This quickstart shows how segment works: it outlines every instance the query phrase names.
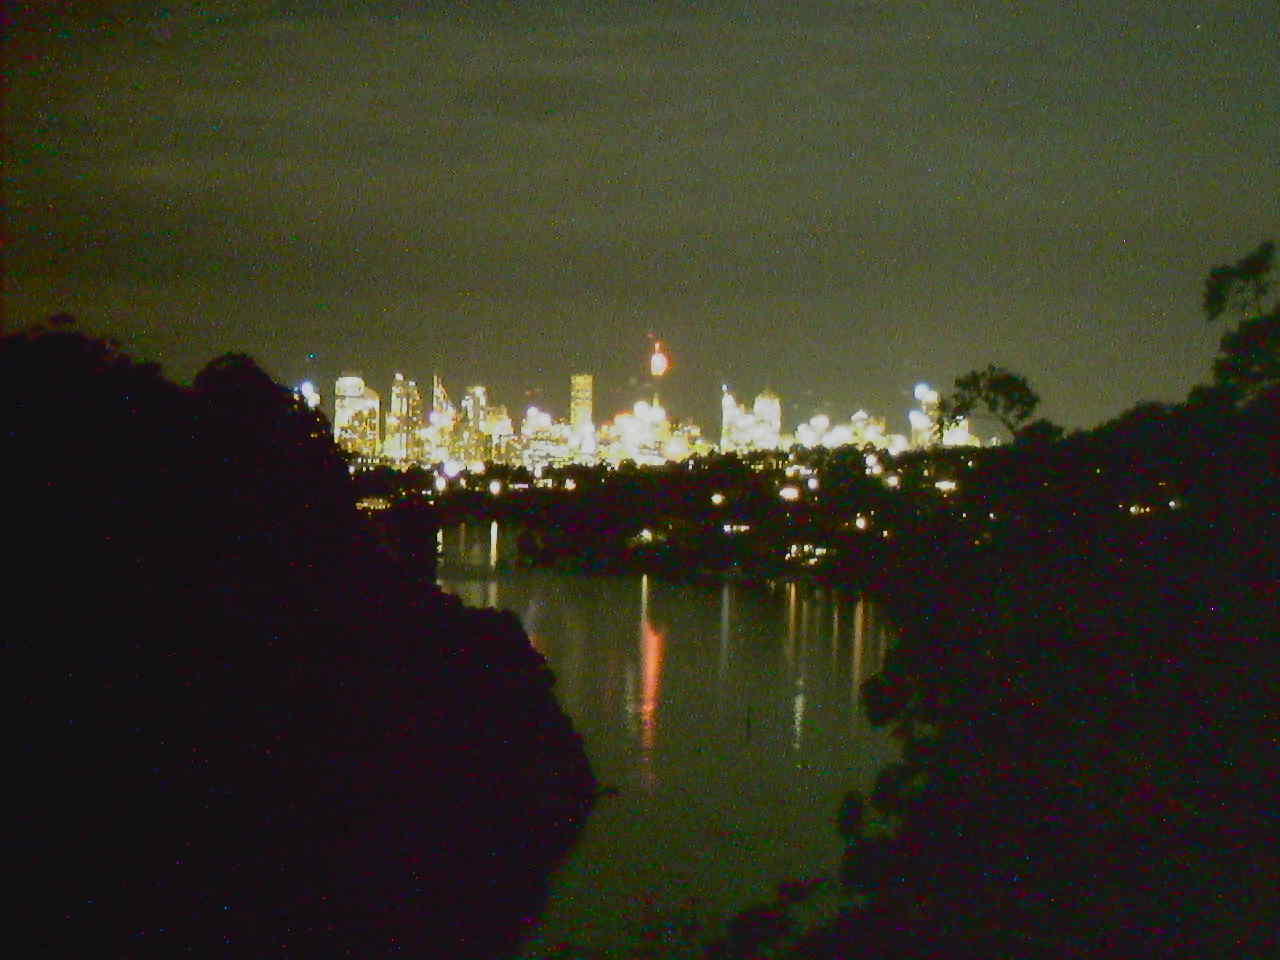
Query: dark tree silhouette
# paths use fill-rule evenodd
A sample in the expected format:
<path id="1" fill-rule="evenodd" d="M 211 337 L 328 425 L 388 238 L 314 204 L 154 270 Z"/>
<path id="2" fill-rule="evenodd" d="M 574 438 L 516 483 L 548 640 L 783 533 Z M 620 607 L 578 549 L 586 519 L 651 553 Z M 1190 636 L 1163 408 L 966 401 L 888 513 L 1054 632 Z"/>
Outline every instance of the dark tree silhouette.
<path id="1" fill-rule="evenodd" d="M 942 400 L 939 405 L 938 432 L 971 414 L 980 407 L 1005 427 L 1015 437 L 1021 428 L 1031 417 L 1039 405 L 1040 399 L 1024 377 L 996 364 L 990 364 L 983 370 L 973 371 L 956 379 L 953 393 Z"/>
<path id="2" fill-rule="evenodd" d="M 1243 320 L 1262 313 L 1264 301 L 1271 287 L 1269 274 L 1272 269 L 1275 245 L 1272 241 L 1264 241 L 1255 249 L 1232 265 L 1221 265 L 1211 268 L 1205 282 L 1202 303 L 1207 320 L 1212 322 L 1228 311 L 1238 312 Z"/>
<path id="3" fill-rule="evenodd" d="M 1211 269 L 1205 283 L 1203 305 L 1206 319 L 1212 323 L 1227 312 L 1239 313 L 1239 325 L 1223 334 L 1213 369 L 1215 391 L 1236 403 L 1247 403 L 1280 384 L 1280 299 L 1266 300 L 1273 287 L 1271 278 L 1274 256 L 1274 243 L 1267 240 L 1233 265 L 1223 265 Z M 1199 399 L 1211 399 L 1212 395 L 1202 390 Z"/>

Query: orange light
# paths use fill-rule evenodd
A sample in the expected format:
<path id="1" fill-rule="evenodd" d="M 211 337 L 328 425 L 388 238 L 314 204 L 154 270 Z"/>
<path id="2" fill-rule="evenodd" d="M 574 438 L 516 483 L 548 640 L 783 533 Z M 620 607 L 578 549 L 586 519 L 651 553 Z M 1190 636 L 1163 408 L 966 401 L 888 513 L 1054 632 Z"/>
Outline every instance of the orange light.
<path id="1" fill-rule="evenodd" d="M 668 358 L 661 350 L 661 346 L 660 342 L 655 342 L 654 348 L 654 352 L 651 358 L 650 366 L 652 376 L 657 377 L 663 376 L 669 367 L 669 362 Z"/>

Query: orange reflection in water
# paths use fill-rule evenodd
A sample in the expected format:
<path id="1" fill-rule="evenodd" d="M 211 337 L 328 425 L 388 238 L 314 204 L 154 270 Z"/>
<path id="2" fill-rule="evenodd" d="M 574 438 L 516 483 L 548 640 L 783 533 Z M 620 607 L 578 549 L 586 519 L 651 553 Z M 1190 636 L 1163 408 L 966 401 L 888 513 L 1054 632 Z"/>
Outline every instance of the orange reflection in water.
<path id="1" fill-rule="evenodd" d="M 647 619 L 641 622 L 640 635 L 641 668 L 642 674 L 640 713 L 640 737 L 643 784 L 650 789 L 654 784 L 653 765 L 653 752 L 656 742 L 658 705 L 660 697 L 662 665 L 665 651 L 665 636 L 654 629 Z"/>

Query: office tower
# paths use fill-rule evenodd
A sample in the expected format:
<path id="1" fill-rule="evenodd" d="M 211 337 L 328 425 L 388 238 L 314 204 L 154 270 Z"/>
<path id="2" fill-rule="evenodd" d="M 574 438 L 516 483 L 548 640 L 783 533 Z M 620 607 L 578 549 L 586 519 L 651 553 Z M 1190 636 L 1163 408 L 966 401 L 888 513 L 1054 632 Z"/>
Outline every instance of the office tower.
<path id="1" fill-rule="evenodd" d="M 478 385 L 467 388 L 462 401 L 463 418 L 468 426 L 475 431 L 479 431 L 482 425 L 487 404 L 487 389 L 483 386 Z"/>
<path id="2" fill-rule="evenodd" d="M 757 396 L 754 402 L 753 411 L 756 422 L 754 442 L 756 446 L 766 449 L 776 449 L 779 444 L 781 432 L 781 402 L 779 396 L 767 389 Z"/>
<path id="3" fill-rule="evenodd" d="M 335 383 L 334 416 L 333 426 L 335 441 L 350 452 L 363 456 L 376 457 L 380 451 L 379 421 L 380 417 L 380 399 L 378 394 L 367 385 L 359 374 L 350 373 L 340 376 Z"/>
<path id="4" fill-rule="evenodd" d="M 735 449 L 735 437 L 743 412 L 726 386 L 722 386 L 722 420 L 720 440 L 720 451 L 727 453 Z"/>
<path id="5" fill-rule="evenodd" d="M 576 438 L 583 439 L 594 434 L 593 415 L 593 377 L 589 374 L 576 374 L 571 376 L 570 411 L 570 425 L 572 433 Z"/>
<path id="6" fill-rule="evenodd" d="M 408 380 L 400 373 L 396 373 L 392 386 L 389 405 L 385 420 L 383 454 L 399 462 L 421 462 L 425 457 L 425 423 L 421 393 L 414 380 Z"/>

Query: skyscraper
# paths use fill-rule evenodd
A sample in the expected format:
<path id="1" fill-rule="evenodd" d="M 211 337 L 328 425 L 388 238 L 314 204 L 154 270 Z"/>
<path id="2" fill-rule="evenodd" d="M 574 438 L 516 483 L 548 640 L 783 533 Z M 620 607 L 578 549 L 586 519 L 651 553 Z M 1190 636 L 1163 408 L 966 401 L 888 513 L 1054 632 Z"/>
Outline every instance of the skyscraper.
<path id="1" fill-rule="evenodd" d="M 334 418 L 333 425 L 335 441 L 343 448 L 359 455 L 374 457 L 380 453 L 380 399 L 378 394 L 366 385 L 362 377 L 357 374 L 344 374 L 335 381 Z"/>
<path id="2" fill-rule="evenodd" d="M 781 402 L 779 397 L 767 388 L 756 397 L 753 406 L 753 412 L 758 424 L 757 445 L 769 449 L 776 449 L 779 445 L 781 430 Z"/>
<path id="3" fill-rule="evenodd" d="M 421 462 L 425 456 L 425 424 L 421 393 L 413 380 L 406 380 L 402 374 L 397 372 L 392 386 L 389 407 L 386 415 L 383 448 L 383 454 L 397 461 Z"/>
<path id="4" fill-rule="evenodd" d="M 584 439 L 594 434 L 593 415 L 593 377 L 589 374 L 576 374 L 571 376 L 570 411 L 570 426 L 575 438 Z"/>

